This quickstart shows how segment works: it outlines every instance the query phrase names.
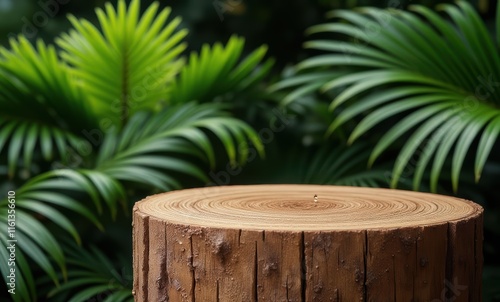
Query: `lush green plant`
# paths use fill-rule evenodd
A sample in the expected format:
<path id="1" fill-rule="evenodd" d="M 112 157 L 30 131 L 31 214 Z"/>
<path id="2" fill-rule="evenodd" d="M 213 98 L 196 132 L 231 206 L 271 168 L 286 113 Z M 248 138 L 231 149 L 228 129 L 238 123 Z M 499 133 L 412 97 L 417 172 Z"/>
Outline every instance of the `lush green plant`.
<path id="1" fill-rule="evenodd" d="M 412 12 L 372 8 L 358 8 L 357 12 L 344 10 L 333 11 L 328 16 L 342 20 L 310 28 L 309 33 L 338 34 L 347 35 L 348 40 L 327 39 L 313 40 L 306 43 L 305 47 L 328 52 L 305 60 L 296 66 L 302 73 L 278 84 L 274 89 L 297 86 L 284 100 L 284 104 L 313 91 L 333 92 L 333 99 L 329 108 L 338 113 L 327 132 L 331 134 L 345 123 L 358 117 L 362 118 L 348 138 L 348 142 L 352 143 L 363 135 L 377 130 L 376 126 L 387 120 L 395 124 L 380 139 L 373 150 L 369 161 L 370 165 L 389 147 L 402 140 L 407 140 L 399 153 L 393 171 L 391 185 L 395 188 L 404 171 L 414 157 L 418 157 L 413 178 L 413 189 L 418 190 L 426 168 L 434 155 L 430 177 L 431 190 L 435 191 L 445 161 L 452 153 L 452 166 L 451 177 L 454 190 L 458 187 L 460 173 L 469 149 L 476 149 L 475 178 L 477 182 L 500 130 L 499 85 L 495 79 L 500 78 L 500 59 L 495 43 L 490 37 L 486 28 L 473 8 L 465 2 L 458 2 L 458 6 L 444 5 L 439 6 L 454 22 L 446 22 L 441 16 L 422 6 L 410 6 Z M 481 136 L 478 144 L 475 148 L 473 143 L 477 136 Z M 497 16 L 497 25 L 500 33 L 500 18 Z"/>
<path id="2" fill-rule="evenodd" d="M 300 144 L 292 147 L 289 145 L 277 144 L 277 150 L 270 150 L 266 154 L 266 159 L 261 162 L 255 164 L 251 167 L 259 177 L 251 179 L 245 179 L 244 183 L 292 183 L 372 187 L 386 187 L 389 175 L 386 173 L 389 167 L 385 164 L 379 165 L 370 170 L 365 169 L 369 154 L 368 146 L 362 142 L 349 147 L 342 145 L 333 146 L 323 145 L 306 147 Z M 274 171 L 279 171 L 279 173 L 262 173 L 269 170 Z"/>
<path id="3" fill-rule="evenodd" d="M 255 132 L 245 123 L 229 115 L 220 104 L 200 104 L 194 101 L 208 102 L 222 95 L 231 102 L 231 93 L 249 88 L 268 72 L 271 62 L 266 63 L 259 73 L 250 75 L 261 63 L 266 51 L 263 47 L 242 60 L 243 38 L 232 37 L 226 45 L 205 46 L 200 54 L 192 54 L 189 61 L 183 60 L 185 30 L 178 30 L 179 18 L 168 21 L 170 9 L 158 10 L 158 3 L 153 4 L 141 15 L 138 0 L 133 0 L 128 7 L 124 1 L 119 1 L 116 9 L 110 4 L 96 11 L 99 21 L 98 28 L 85 20 L 69 17 L 74 29 L 56 39 L 60 50 L 39 40 L 34 46 L 23 36 L 10 40 L 10 49 L 0 48 L 0 147 L 2 162 L 7 165 L 8 179 L 2 183 L 2 190 L 16 190 L 17 285 L 16 294 L 11 296 L 15 301 L 34 301 L 48 295 L 55 301 L 84 301 L 99 294 L 109 301 L 131 300 L 130 284 L 124 284 L 122 276 L 113 273 L 113 263 L 97 249 L 86 250 L 93 240 L 81 240 L 83 234 L 94 234 L 99 229 L 106 238 L 108 217 L 119 220 L 129 213 L 133 202 L 151 192 L 168 190 L 183 187 L 182 179 L 196 179 L 201 183 L 208 181 L 205 170 L 214 166 L 218 157 L 215 151 L 222 147 L 233 164 L 244 162 L 248 153 L 237 147 L 249 142 L 262 154 L 263 148 Z M 0 228 L 6 231 L 8 202 L 6 198 L 0 204 Z M 231 63 L 214 72 L 213 63 L 222 57 Z M 1 261 L 0 270 L 5 280 L 9 270 L 6 261 Z M 78 247 L 60 242 L 70 234 Z M 5 246 L 8 239 L 5 232 L 0 232 L 0 243 Z M 6 249 L 1 249 L 2 259 L 8 259 Z M 122 235 L 130 237 L 129 230 L 124 228 Z"/>

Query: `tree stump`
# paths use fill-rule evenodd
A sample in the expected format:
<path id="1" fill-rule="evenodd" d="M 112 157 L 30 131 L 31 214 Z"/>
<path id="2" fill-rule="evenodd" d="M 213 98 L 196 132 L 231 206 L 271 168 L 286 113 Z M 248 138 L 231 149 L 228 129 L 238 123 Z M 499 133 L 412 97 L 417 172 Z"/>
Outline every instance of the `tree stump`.
<path id="1" fill-rule="evenodd" d="M 310 185 L 253 185 L 247 186 L 213 187 L 177 191 L 151 196 L 137 203 L 134 208 L 133 220 L 134 250 L 134 289 L 135 301 L 194 301 L 199 302 L 222 301 L 329 301 L 432 302 L 459 301 L 476 302 L 481 301 L 481 290 L 483 223 L 483 208 L 472 202 L 452 197 L 398 190 Z"/>

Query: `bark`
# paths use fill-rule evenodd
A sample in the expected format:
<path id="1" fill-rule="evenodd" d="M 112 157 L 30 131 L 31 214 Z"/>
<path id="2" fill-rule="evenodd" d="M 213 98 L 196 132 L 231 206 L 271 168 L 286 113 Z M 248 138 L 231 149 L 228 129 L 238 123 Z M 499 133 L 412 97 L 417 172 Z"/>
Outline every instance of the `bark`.
<path id="1" fill-rule="evenodd" d="M 134 286 L 135 301 L 187 301 L 191 302 L 230 301 L 361 301 L 400 302 L 481 301 L 482 247 L 483 209 L 470 201 L 440 195 L 381 189 L 323 186 L 289 185 L 258 185 L 194 189 L 177 191 L 151 196 L 135 205 L 133 214 Z"/>

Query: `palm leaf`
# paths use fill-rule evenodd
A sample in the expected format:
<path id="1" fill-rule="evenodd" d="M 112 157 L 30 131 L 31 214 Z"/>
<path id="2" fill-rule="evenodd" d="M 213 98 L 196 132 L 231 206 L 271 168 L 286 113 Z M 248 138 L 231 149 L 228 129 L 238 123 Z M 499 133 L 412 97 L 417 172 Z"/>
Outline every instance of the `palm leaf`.
<path id="1" fill-rule="evenodd" d="M 17 168 L 22 165 L 29 174 L 34 157 L 40 154 L 47 161 L 53 160 L 57 158 L 61 159 L 60 165 L 63 166 L 71 160 L 73 156 L 81 156 L 82 151 L 92 148 L 86 140 L 66 130 L 30 121 L 14 120 L 4 120 L 0 125 L 0 152 L 7 152 L 8 168 L 8 174 L 10 178 L 14 177 Z"/>
<path id="2" fill-rule="evenodd" d="M 436 13 L 422 6 L 411 6 L 411 12 L 390 9 L 362 8 L 356 12 L 341 10 L 332 12 L 328 16 L 342 20 L 310 28 L 309 33 L 337 33 L 345 35 L 349 41 L 333 40 L 315 40 L 305 43 L 307 47 L 331 53 L 306 59 L 297 66 L 300 72 L 297 76 L 277 84 L 277 88 L 294 88 L 282 102 L 287 103 L 305 94 L 316 91 L 341 91 L 334 96 L 330 108 L 338 113 L 327 133 L 332 133 L 349 120 L 361 118 L 349 139 L 350 144 L 365 134 L 371 132 L 388 120 L 401 119 L 377 143 L 370 158 L 371 164 L 390 147 L 407 138 L 394 167 L 391 186 L 396 186 L 405 168 L 411 163 L 416 165 L 415 169 L 414 189 L 418 189 L 425 168 L 432 158 L 430 188 L 435 191 L 445 162 L 450 158 L 452 162 L 451 177 L 453 189 L 457 190 L 460 174 L 467 155 L 476 154 L 475 173 L 477 181 L 500 130 L 499 88 L 500 72 L 500 58 L 484 24 L 471 6 L 460 0 L 456 5 L 443 5 L 438 7 L 449 16 L 452 21 L 448 22 Z M 473 143 L 479 138 L 479 145 Z M 415 164 L 415 157 L 419 157 Z"/>
<path id="3" fill-rule="evenodd" d="M 179 75 L 171 85 L 172 90 L 169 96 L 172 102 L 177 103 L 184 103 L 192 101 L 206 102 L 214 100 L 217 97 L 223 97 L 230 92 L 232 100 L 238 98 L 238 95 L 248 94 L 248 90 L 257 85 L 260 81 L 270 70 L 273 64 L 271 59 L 262 62 L 267 50 L 267 46 L 262 46 L 249 54 L 245 59 L 241 59 L 245 43 L 244 39 L 236 36 L 232 36 L 224 47 L 221 43 L 217 43 L 212 46 L 204 44 L 200 53 L 192 52 L 186 65 L 182 69 Z"/>
<path id="4" fill-rule="evenodd" d="M 16 264 L 19 278 L 16 279 L 18 290 L 32 297 L 36 296 L 32 269 L 27 260 L 29 258 L 49 276 L 54 283 L 58 284 L 59 278 L 54 263 L 61 270 L 63 278 L 67 277 L 66 258 L 57 239 L 42 220 L 50 221 L 57 228 L 66 232 L 80 245 L 81 240 L 77 230 L 72 221 L 60 210 L 68 210 L 86 218 L 103 231 L 103 227 L 95 213 L 82 200 L 93 200 L 101 212 L 103 200 L 108 203 L 111 213 L 116 216 L 116 204 L 119 198 L 124 198 L 123 188 L 114 180 L 95 171 L 54 170 L 39 175 L 15 190 L 15 208 L 10 207 L 9 199 L 1 200 L 0 205 L 0 211 L 5 212 L 14 208 L 16 229 L 11 238 L 1 234 L 0 241 L 2 245 L 7 246 L 10 239 L 17 239 Z M 7 230 L 9 222 L 7 215 L 1 215 L 0 220 L 0 227 Z M 1 264 L 0 268 L 4 281 L 9 273 L 7 266 Z M 105 186 L 113 186 L 113 192 Z M 27 301 L 33 299 L 27 298 L 21 298 Z"/>
<path id="5" fill-rule="evenodd" d="M 173 79 L 181 64 L 176 58 L 186 46 L 180 42 L 186 34 L 185 30 L 174 32 L 180 22 L 179 17 L 167 23 L 171 9 L 164 9 L 158 13 L 159 3 L 152 4 L 140 17 L 140 0 L 133 0 L 127 8 L 124 0 L 120 0 L 116 9 L 108 2 L 103 9 L 96 10 L 99 21 L 100 30 L 86 20 L 80 20 L 70 15 L 70 20 L 75 29 L 64 35 L 56 41 L 63 50 L 62 56 L 72 67 L 73 74 L 77 77 L 80 85 L 90 96 L 93 108 L 101 114 L 101 118 L 116 125 L 123 125 L 132 113 L 145 109 L 154 109 L 158 107 L 158 102 L 165 99 L 167 92 L 167 83 Z"/>
<path id="6" fill-rule="evenodd" d="M 217 106 L 210 104 L 198 105 L 194 103 L 190 103 L 165 108 L 162 112 L 152 115 L 142 111 L 132 116 L 129 122 L 120 133 L 109 134 L 104 141 L 96 162 L 96 168 L 99 172 L 121 181 L 130 181 L 143 184 L 164 190 L 170 190 L 174 188 L 180 188 L 181 184 L 168 173 L 175 172 L 185 174 L 206 182 L 208 180 L 205 173 L 189 159 L 182 159 L 179 155 L 187 155 L 193 158 L 208 159 L 212 167 L 215 160 L 213 143 L 205 131 L 210 131 L 222 142 L 229 157 L 230 163 L 237 164 L 237 147 L 249 140 L 254 144 L 257 150 L 262 154 L 263 147 L 256 134 L 248 125 L 236 119 L 230 117 Z M 238 161 L 243 163 L 246 159 L 246 154 L 242 153 Z"/>
<path id="7" fill-rule="evenodd" d="M 76 152 L 83 149 L 83 144 L 88 144 L 81 137 L 81 129 L 94 129 L 96 124 L 93 114 L 88 107 L 84 96 L 80 88 L 74 85 L 71 78 L 68 74 L 68 67 L 63 63 L 59 61 L 54 47 L 45 45 L 42 41 L 38 41 L 36 47 L 32 46 L 24 37 L 10 40 L 11 51 L 0 47 L 0 151 L 8 154 L 9 177 L 13 177 L 17 167 L 23 165 L 28 172 L 34 156 L 40 150 L 45 160 L 55 159 L 56 149 L 58 155 L 63 161 L 67 159 L 70 148 Z M 9 147 L 4 149 L 8 142 Z"/>
<path id="8" fill-rule="evenodd" d="M 365 164 L 369 154 L 365 144 L 361 143 L 348 147 L 340 145 L 335 147 L 325 147 L 318 150 L 307 156 L 302 156 L 303 160 L 298 160 L 303 170 L 303 177 L 301 183 L 325 184 L 336 185 L 373 187 L 385 187 L 388 185 L 386 177 L 387 167 L 379 166 L 367 171 Z"/>
<path id="9" fill-rule="evenodd" d="M 28 266 L 28 263 L 24 257 L 23 253 L 16 248 L 16 274 L 15 294 L 10 294 L 14 302 L 21 301 L 30 301 L 35 299 L 36 295 L 34 279 L 31 271 Z M 6 284 L 10 282 L 7 277 L 10 273 L 11 266 L 9 265 L 9 261 L 3 261 L 3 263 L 0 263 L 0 272 L 4 275 L 3 279 Z M 0 256 L 4 259 L 8 260 L 10 258 L 8 250 L 5 248 L 0 250 Z M 0 243 L 9 245 L 8 239 L 4 232 L 0 236 Z M 3 227 L 5 224 L 0 223 Z M 8 289 L 12 288 L 8 285 Z"/>
<path id="10" fill-rule="evenodd" d="M 122 270 L 117 269 L 117 264 L 111 262 L 103 252 L 94 247 L 90 247 L 88 250 L 78 246 L 70 245 L 65 248 L 68 253 L 68 260 L 69 272 L 68 281 L 50 291 L 47 297 L 60 301 L 83 302 L 98 296 L 102 301 L 111 302 L 122 302 L 124 301 L 133 302 L 131 285 L 132 277 L 130 262 L 124 263 L 120 266 Z M 123 269 L 125 266 L 129 272 Z M 59 300 L 58 297 L 64 297 Z"/>
<path id="11" fill-rule="evenodd" d="M 366 144 L 356 142 L 353 146 L 349 147 L 342 144 L 337 144 L 334 146 L 311 147 L 305 148 L 301 145 L 294 148 L 288 146 L 286 150 L 278 150 L 266 160 L 262 162 L 262 167 L 258 168 L 256 172 L 259 183 L 265 182 L 274 183 L 291 183 L 354 186 L 371 187 L 388 187 L 390 181 L 388 174 L 390 166 L 386 164 L 378 164 L 369 170 L 366 169 L 366 163 L 370 154 Z M 279 173 L 266 173 L 269 171 L 279 171 Z M 267 171 L 264 175 L 260 175 L 260 171 Z"/>
<path id="12" fill-rule="evenodd" d="M 43 41 L 39 40 L 35 47 L 29 43 L 27 39 L 21 36 L 17 39 L 10 39 L 11 51 L 1 46 L 0 51 L 0 111 L 1 121 L 14 119 L 21 120 L 36 121 L 41 124 L 69 130 L 78 135 L 82 128 L 91 129 L 97 125 L 95 121 L 81 89 L 75 85 L 68 71 L 68 66 L 60 61 L 53 46 L 47 46 Z"/>

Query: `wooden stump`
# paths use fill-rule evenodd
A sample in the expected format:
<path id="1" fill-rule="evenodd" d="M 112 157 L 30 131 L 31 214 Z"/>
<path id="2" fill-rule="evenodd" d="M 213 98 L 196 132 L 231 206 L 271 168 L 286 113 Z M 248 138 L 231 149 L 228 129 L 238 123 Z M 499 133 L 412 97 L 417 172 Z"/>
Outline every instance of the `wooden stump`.
<path id="1" fill-rule="evenodd" d="M 482 246 L 483 234 L 482 227 L 483 211 L 480 206 L 469 201 L 440 195 L 395 190 L 349 187 L 298 185 L 258 185 L 252 186 L 213 187 L 177 191 L 151 196 L 137 203 L 133 215 L 134 257 L 134 289 L 135 301 L 194 301 L 199 302 L 222 301 L 329 301 L 432 302 L 459 301 L 476 302 L 481 301 Z"/>

